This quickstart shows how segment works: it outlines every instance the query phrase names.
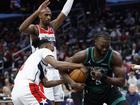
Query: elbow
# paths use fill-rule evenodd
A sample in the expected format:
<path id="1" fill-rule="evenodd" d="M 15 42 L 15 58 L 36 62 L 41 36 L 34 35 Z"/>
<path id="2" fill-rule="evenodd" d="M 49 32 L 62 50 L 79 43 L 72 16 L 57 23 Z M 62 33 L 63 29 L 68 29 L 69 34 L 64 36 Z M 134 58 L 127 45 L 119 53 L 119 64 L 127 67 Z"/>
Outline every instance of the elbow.
<path id="1" fill-rule="evenodd" d="M 19 30 L 20 32 L 24 32 L 26 29 L 27 28 L 23 25 L 20 25 Z"/>
<path id="2" fill-rule="evenodd" d="M 19 28 L 20 33 L 21 32 L 23 32 L 23 30 L 21 26 Z"/>

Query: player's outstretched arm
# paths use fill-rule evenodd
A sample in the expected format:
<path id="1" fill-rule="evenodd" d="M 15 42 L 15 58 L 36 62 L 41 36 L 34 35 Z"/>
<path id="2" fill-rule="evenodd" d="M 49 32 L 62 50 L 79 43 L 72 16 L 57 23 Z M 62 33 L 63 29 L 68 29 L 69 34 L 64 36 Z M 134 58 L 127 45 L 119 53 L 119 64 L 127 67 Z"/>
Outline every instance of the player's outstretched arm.
<path id="1" fill-rule="evenodd" d="M 60 26 L 63 22 L 66 16 L 68 16 L 69 13 L 72 7 L 74 0 L 67 0 L 67 1 L 64 6 L 61 12 L 57 17 L 56 19 L 51 22 L 52 25 L 55 30 L 60 27 Z"/>
<path id="2" fill-rule="evenodd" d="M 53 67 L 57 69 L 61 72 L 63 72 L 67 71 L 67 69 L 71 70 L 78 69 L 83 69 L 81 70 L 86 69 L 82 64 L 72 63 L 68 62 L 58 61 L 52 56 L 46 56 L 44 60 L 43 58 L 44 63 L 52 65 Z"/>
<path id="3" fill-rule="evenodd" d="M 19 30 L 21 32 L 26 32 L 31 34 L 35 34 L 33 33 L 37 30 L 35 30 L 35 25 L 32 24 L 32 23 L 39 15 L 42 9 L 47 8 L 50 3 L 49 0 L 45 0 L 35 12 L 31 15 L 20 25 Z"/>

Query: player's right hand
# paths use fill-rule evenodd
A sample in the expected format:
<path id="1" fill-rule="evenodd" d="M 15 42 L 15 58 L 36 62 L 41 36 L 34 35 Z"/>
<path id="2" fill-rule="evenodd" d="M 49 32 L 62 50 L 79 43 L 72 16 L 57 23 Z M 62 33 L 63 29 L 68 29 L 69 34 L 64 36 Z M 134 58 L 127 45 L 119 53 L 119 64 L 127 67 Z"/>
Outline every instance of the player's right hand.
<path id="1" fill-rule="evenodd" d="M 47 8 L 49 7 L 47 6 L 51 3 L 50 2 L 49 0 L 45 0 L 39 7 L 37 11 L 39 12 L 44 9 Z"/>
<path id="2" fill-rule="evenodd" d="M 130 68 L 130 70 L 133 70 L 131 71 L 135 70 L 139 70 L 140 69 L 140 65 L 134 64 L 129 64 Z"/>

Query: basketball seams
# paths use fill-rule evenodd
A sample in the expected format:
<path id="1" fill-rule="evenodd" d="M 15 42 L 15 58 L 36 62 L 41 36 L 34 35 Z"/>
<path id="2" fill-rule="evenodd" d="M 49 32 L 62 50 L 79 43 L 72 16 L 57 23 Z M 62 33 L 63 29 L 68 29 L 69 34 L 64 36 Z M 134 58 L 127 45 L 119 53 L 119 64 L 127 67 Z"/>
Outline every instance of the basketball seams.
<path id="1" fill-rule="evenodd" d="M 78 81 L 80 77 L 80 81 L 81 80 L 80 75 L 81 74 L 80 70 L 76 71 L 78 72 L 78 75 L 76 75 L 77 77 L 76 78 L 76 82 L 81 82 L 79 81 Z"/>
<path id="2" fill-rule="evenodd" d="M 85 74 L 82 70 L 78 69 L 73 70 L 69 75 L 75 82 L 77 82 L 81 83 L 85 82 L 85 78 L 86 78 Z"/>

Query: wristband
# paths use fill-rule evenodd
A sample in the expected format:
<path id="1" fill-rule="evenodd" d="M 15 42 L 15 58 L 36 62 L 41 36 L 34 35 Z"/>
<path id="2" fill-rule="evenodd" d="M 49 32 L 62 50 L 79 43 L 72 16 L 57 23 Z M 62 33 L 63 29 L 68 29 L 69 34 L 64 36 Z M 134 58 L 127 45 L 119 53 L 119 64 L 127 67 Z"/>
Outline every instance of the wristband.
<path id="1" fill-rule="evenodd" d="M 64 6 L 61 12 L 66 16 L 68 16 L 69 13 L 72 7 L 74 0 L 67 0 L 67 1 Z"/>

